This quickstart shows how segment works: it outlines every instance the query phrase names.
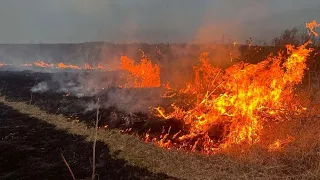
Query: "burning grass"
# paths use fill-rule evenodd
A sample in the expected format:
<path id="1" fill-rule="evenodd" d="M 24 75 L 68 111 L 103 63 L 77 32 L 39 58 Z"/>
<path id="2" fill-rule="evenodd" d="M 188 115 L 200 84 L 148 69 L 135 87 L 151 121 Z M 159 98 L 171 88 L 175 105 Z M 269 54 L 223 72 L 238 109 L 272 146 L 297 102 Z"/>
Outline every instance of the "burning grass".
<path id="1" fill-rule="evenodd" d="M 270 56 L 264 61 L 257 64 L 239 63 L 225 70 L 214 67 L 210 64 L 210 59 L 207 53 L 202 53 L 199 59 L 200 61 L 199 65 L 194 67 L 194 79 L 187 84 L 185 88 L 176 91 L 176 96 L 187 97 L 175 101 L 171 106 L 168 113 L 161 107 L 156 108 L 159 116 L 165 119 L 175 119 L 184 123 L 185 127 L 183 130 L 175 134 L 169 134 L 169 132 L 159 140 L 159 145 L 165 147 L 176 147 L 194 151 L 197 150 L 207 154 L 211 154 L 220 149 L 226 148 L 230 146 L 242 144 L 253 144 L 260 141 L 260 134 L 264 124 L 270 120 L 279 119 L 281 115 L 290 112 L 294 112 L 298 113 L 304 110 L 294 96 L 294 87 L 301 82 L 306 66 L 305 61 L 312 49 L 307 48 L 308 43 L 299 47 L 287 46 L 287 54 L 281 53 L 274 57 Z"/>
<path id="2" fill-rule="evenodd" d="M 101 65 L 98 64 L 96 68 L 93 67 L 86 63 L 85 63 L 83 67 L 77 66 L 79 65 L 68 64 L 68 65 L 62 62 L 58 63 L 59 64 L 47 63 L 41 60 L 37 60 L 36 62 L 30 63 L 20 64 L 20 66 L 25 67 L 38 67 L 50 69 L 56 68 L 59 69 L 67 69 L 84 70 L 94 70 L 107 71 L 107 69 Z M 10 64 L 4 64 L 0 62 L 0 67 L 4 66 L 8 66 Z"/>
<path id="3" fill-rule="evenodd" d="M 126 87 L 145 87 L 143 88 L 150 87 L 160 87 L 160 68 L 158 64 L 153 65 L 152 63 L 147 56 L 143 53 L 142 54 L 142 55 L 140 63 L 135 65 L 135 61 L 125 56 L 121 56 L 121 60 L 120 69 L 124 70 L 129 72 L 129 76 L 128 74 L 126 83 L 127 81 Z"/>
<path id="4" fill-rule="evenodd" d="M 61 62 L 57 65 L 58 68 L 63 69 L 69 68 L 72 69 L 81 69 L 79 66 L 71 65 L 72 64 L 68 65 L 65 64 Z"/>
<path id="5" fill-rule="evenodd" d="M 190 151 L 199 151 L 206 154 L 212 154 L 224 149 L 245 144 L 252 145 L 260 142 L 263 138 L 261 135 L 265 126 L 273 122 L 289 120 L 283 117 L 291 116 L 291 120 L 294 116 L 298 116 L 308 108 L 303 107 L 297 97 L 295 90 L 296 86 L 301 83 L 306 69 L 306 61 L 313 49 L 306 47 L 311 43 L 310 41 L 298 47 L 290 45 L 286 46 L 287 52 L 280 52 L 275 56 L 270 56 L 265 60 L 256 64 L 252 64 L 241 62 L 233 65 L 225 70 L 212 66 L 210 63 L 209 53 L 205 52 L 200 55 L 199 61 L 199 65 L 193 67 L 194 77 L 184 88 L 175 90 L 167 86 L 168 92 L 163 96 L 169 98 L 174 98 L 173 102 L 170 107 L 156 107 L 156 115 L 166 120 L 171 119 L 179 121 L 183 124 L 181 130 L 177 132 L 171 132 L 171 127 L 163 131 L 160 137 L 150 137 L 150 132 L 146 132 L 145 141 L 150 142 L 156 142 L 160 147 L 184 149 Z M 265 146 L 270 151 L 281 149 L 284 145 L 294 141 L 295 138 L 288 134 L 286 138 L 276 140 Z M 315 21 L 305 24 L 315 36 L 318 34 L 313 29 L 319 26 Z"/>
<path id="6" fill-rule="evenodd" d="M 46 67 L 54 67 L 54 64 L 48 64 L 42 61 L 42 60 L 38 60 L 34 62 L 35 67 L 36 66 L 45 68 Z"/>

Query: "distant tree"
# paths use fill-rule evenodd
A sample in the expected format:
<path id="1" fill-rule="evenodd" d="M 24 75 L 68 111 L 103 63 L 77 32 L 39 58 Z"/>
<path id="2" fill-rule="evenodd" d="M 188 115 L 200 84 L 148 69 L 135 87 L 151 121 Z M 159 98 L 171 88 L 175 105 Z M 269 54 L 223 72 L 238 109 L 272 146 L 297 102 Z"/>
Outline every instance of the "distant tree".
<path id="1" fill-rule="evenodd" d="M 277 37 L 272 40 L 272 44 L 275 46 L 280 46 L 280 47 L 284 46 L 288 44 L 297 45 L 301 44 L 301 35 L 299 38 L 299 32 L 297 28 L 294 28 L 290 30 L 286 30 L 279 36 L 281 37 Z"/>

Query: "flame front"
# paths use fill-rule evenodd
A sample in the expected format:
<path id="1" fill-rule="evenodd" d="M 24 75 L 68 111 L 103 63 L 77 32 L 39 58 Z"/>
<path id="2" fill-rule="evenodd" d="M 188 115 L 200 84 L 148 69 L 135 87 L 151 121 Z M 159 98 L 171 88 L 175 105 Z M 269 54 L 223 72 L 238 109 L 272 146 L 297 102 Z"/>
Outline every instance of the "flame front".
<path id="1" fill-rule="evenodd" d="M 75 69 L 82 69 L 78 66 L 74 65 L 69 64 L 71 65 L 65 65 L 64 63 L 60 62 L 61 63 L 57 64 L 57 68 L 66 69 L 66 68 Z"/>
<path id="2" fill-rule="evenodd" d="M 257 64 L 239 63 L 225 70 L 214 67 L 210 64 L 209 53 L 205 52 L 200 55 L 200 62 L 198 66 L 193 67 L 194 75 L 194 79 L 187 84 L 185 88 L 179 90 L 175 98 L 177 99 L 170 108 L 156 107 L 157 115 L 166 119 L 176 119 L 182 121 L 187 127 L 185 135 L 176 136 L 176 141 L 170 145 L 186 148 L 192 150 L 198 149 L 205 153 L 211 153 L 218 149 L 227 147 L 231 145 L 246 143 L 251 144 L 260 141 L 259 135 L 263 127 L 264 121 L 270 117 L 274 116 L 284 109 L 289 110 L 300 110 L 302 107 L 293 99 L 293 95 L 294 86 L 301 82 L 306 68 L 305 61 L 312 49 L 305 48 L 310 42 L 296 48 L 290 45 L 287 46 L 287 51 L 288 57 L 281 53 L 274 57 L 269 56 L 267 59 Z M 164 143 L 163 138 L 158 142 L 161 147 Z M 169 109 L 169 114 L 164 111 Z"/>
<path id="3" fill-rule="evenodd" d="M 34 62 L 35 67 L 36 66 L 45 68 L 46 67 L 51 67 L 55 66 L 52 64 L 48 64 L 40 60 L 38 60 Z"/>

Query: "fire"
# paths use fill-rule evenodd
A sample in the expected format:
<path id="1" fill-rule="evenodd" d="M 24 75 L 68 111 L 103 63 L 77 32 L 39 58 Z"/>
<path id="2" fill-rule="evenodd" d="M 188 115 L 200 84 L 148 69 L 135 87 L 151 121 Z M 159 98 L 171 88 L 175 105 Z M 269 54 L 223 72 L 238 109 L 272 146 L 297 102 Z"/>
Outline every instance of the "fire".
<path id="1" fill-rule="evenodd" d="M 60 62 L 61 63 L 57 64 L 57 68 L 66 69 L 66 68 L 77 69 L 82 69 L 78 66 L 74 65 L 69 64 L 71 65 L 65 65 L 64 63 Z"/>
<path id="2" fill-rule="evenodd" d="M 126 82 L 132 83 L 134 87 L 160 87 L 160 68 L 158 64 L 153 65 L 151 61 L 148 58 L 148 57 L 143 54 L 140 63 L 136 65 L 135 64 L 134 60 L 131 59 L 125 56 L 121 56 L 121 60 L 120 69 L 123 70 L 128 71 L 129 73 L 128 81 Z"/>
<path id="3" fill-rule="evenodd" d="M 212 66 L 210 62 L 209 52 L 204 52 L 200 56 L 198 65 L 193 67 L 194 76 L 193 80 L 187 83 L 185 87 L 179 90 L 175 90 L 167 86 L 168 92 L 162 97 L 169 98 L 174 98 L 174 103 L 169 107 L 155 107 L 156 115 L 166 120 L 171 119 L 183 122 L 183 129 L 174 134 L 170 134 L 171 126 L 167 132 L 162 132 L 159 139 L 150 137 L 150 130 L 146 135 L 145 141 L 155 142 L 161 147 L 169 148 L 173 147 L 192 151 L 199 150 L 203 153 L 209 154 L 214 153 L 218 150 L 235 145 L 258 143 L 261 139 L 260 135 L 264 125 L 268 121 L 275 119 L 280 119 L 282 115 L 288 112 L 299 112 L 306 110 L 294 97 L 295 86 L 301 83 L 306 68 L 306 59 L 314 49 L 306 47 L 312 42 L 308 42 L 298 47 L 294 47 L 291 45 L 286 45 L 287 53 L 279 52 L 277 56 L 270 56 L 265 60 L 257 64 L 250 64 L 242 62 L 233 65 L 225 70 Z M 280 150 L 284 145 L 293 141 L 294 137 L 288 136 L 288 138 L 283 140 L 278 139 L 267 147 L 269 151 Z M 315 21 L 307 23 L 307 27 L 316 35 L 314 28 L 320 26 Z"/>
<path id="4" fill-rule="evenodd" d="M 90 64 L 85 63 L 85 69 L 90 70 L 94 69 L 89 65 Z"/>
<path id="5" fill-rule="evenodd" d="M 32 66 L 32 64 L 23 64 L 22 66 L 28 67 Z"/>
<path id="6" fill-rule="evenodd" d="M 102 65 L 98 64 L 97 69 L 105 70 L 104 69 L 104 67 Z"/>
<path id="7" fill-rule="evenodd" d="M 217 149 L 225 148 L 237 144 L 250 144 L 259 142 L 260 138 L 260 133 L 263 128 L 263 123 L 280 113 L 283 109 L 297 111 L 303 109 L 293 98 L 294 86 L 300 83 L 304 74 L 306 67 L 305 61 L 312 49 L 307 48 L 308 43 L 296 48 L 290 45 L 287 46 L 287 51 L 288 57 L 281 53 L 274 57 L 269 56 L 267 59 L 257 64 L 239 63 L 232 66 L 225 70 L 212 66 L 210 63 L 209 53 L 205 52 L 200 55 L 200 61 L 199 65 L 193 67 L 194 77 L 192 81 L 187 83 L 186 87 L 176 91 L 176 99 L 170 108 L 156 107 L 157 116 L 167 119 L 175 119 L 181 121 L 185 124 L 185 134 L 181 134 L 171 141 L 167 141 L 169 134 L 157 142 L 161 147 L 165 142 L 167 147 L 172 141 L 176 142 L 170 146 L 182 147 L 191 150 L 198 149 L 205 153 L 212 153 Z"/>
<path id="8" fill-rule="evenodd" d="M 59 68 L 68 68 L 68 66 L 61 62 L 56 66 Z"/>
<path id="9" fill-rule="evenodd" d="M 276 151 L 281 149 L 287 144 L 293 141 L 294 141 L 295 138 L 291 136 L 287 136 L 287 138 L 282 140 L 278 139 L 273 143 L 268 146 L 268 150 L 271 151 Z"/>
<path id="10" fill-rule="evenodd" d="M 4 66 L 4 63 L 0 62 L 0 67 Z"/>
<path id="11" fill-rule="evenodd" d="M 38 60 L 34 62 L 34 65 L 40 67 L 52 67 L 55 65 L 51 64 L 48 64 L 40 60 Z"/>
<path id="12" fill-rule="evenodd" d="M 315 31 L 316 26 L 317 27 L 320 27 L 320 24 L 317 24 L 317 22 L 315 20 L 309 23 L 306 23 L 306 27 L 316 36 L 320 35 Z"/>

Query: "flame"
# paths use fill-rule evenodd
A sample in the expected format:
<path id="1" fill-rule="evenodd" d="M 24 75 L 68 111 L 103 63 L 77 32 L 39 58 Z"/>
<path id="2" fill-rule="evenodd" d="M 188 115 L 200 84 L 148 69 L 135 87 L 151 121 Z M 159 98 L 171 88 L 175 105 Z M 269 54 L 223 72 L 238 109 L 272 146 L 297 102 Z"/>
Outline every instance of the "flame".
<path id="1" fill-rule="evenodd" d="M 120 69 L 124 70 L 129 72 L 129 75 L 127 79 L 127 82 L 132 83 L 134 87 L 160 87 L 160 68 L 158 64 L 153 65 L 151 61 L 148 58 L 148 57 L 143 54 L 141 60 L 139 64 L 135 65 L 133 60 L 125 56 L 121 56 L 121 60 Z"/>
<path id="2" fill-rule="evenodd" d="M 28 67 L 33 65 L 31 64 L 24 64 L 22 66 Z"/>
<path id="3" fill-rule="evenodd" d="M 5 64 L 1 62 L 0 63 L 0 67 L 4 66 Z"/>
<path id="4" fill-rule="evenodd" d="M 85 69 L 90 70 L 94 69 L 88 64 L 86 62 L 84 66 L 85 66 Z"/>
<path id="5" fill-rule="evenodd" d="M 65 65 L 64 63 L 60 62 L 61 63 L 57 64 L 57 68 L 66 69 L 66 68 L 75 69 L 82 69 L 78 66 L 74 65 L 69 64 L 71 65 Z"/>
<path id="6" fill-rule="evenodd" d="M 281 139 L 283 140 L 278 139 L 273 143 L 268 146 L 268 151 L 276 151 L 280 150 L 286 145 L 291 142 L 295 140 L 295 138 L 291 136 L 288 135 L 286 139 Z"/>
<path id="7" fill-rule="evenodd" d="M 225 148 L 237 144 L 250 144 L 259 142 L 260 138 L 260 133 L 263 128 L 263 122 L 269 118 L 265 115 L 276 116 L 281 109 L 294 110 L 303 109 L 293 98 L 293 94 L 294 86 L 300 83 L 304 74 L 306 67 L 305 61 L 312 49 L 305 48 L 310 42 L 296 48 L 290 45 L 287 46 L 287 51 L 288 57 L 281 53 L 274 57 L 269 56 L 267 59 L 257 64 L 239 63 L 232 66 L 225 70 L 214 67 L 210 64 L 209 52 L 205 52 L 200 55 L 200 61 L 199 65 L 193 67 L 194 75 L 193 81 L 187 83 L 186 87 L 179 90 L 176 97 L 188 97 L 181 100 L 177 98 L 170 108 L 160 107 L 156 108 L 156 115 L 165 119 L 176 119 L 183 122 L 188 127 L 187 133 L 178 137 L 175 144 L 179 148 L 184 147 L 191 150 L 199 149 L 205 153 L 211 153 L 218 149 Z M 164 146 L 167 135 L 165 139 L 161 138 L 158 142 L 159 146 Z M 128 65 L 133 64 L 129 60 Z M 222 132 L 217 133 L 220 128 Z"/>
<path id="8" fill-rule="evenodd" d="M 97 69 L 105 70 L 104 69 L 104 67 L 102 65 L 98 64 Z"/>
<path id="9" fill-rule="evenodd" d="M 317 24 L 317 22 L 315 20 L 309 23 L 306 23 L 306 26 L 311 32 L 312 33 L 316 36 L 320 35 L 315 31 L 316 26 L 317 27 L 320 27 L 320 24 Z"/>
<path id="10" fill-rule="evenodd" d="M 34 65 L 40 67 L 52 67 L 55 65 L 51 64 L 48 64 L 40 60 L 38 60 L 34 62 Z"/>
<path id="11" fill-rule="evenodd" d="M 218 150 L 234 145 L 258 143 L 261 139 L 260 136 L 264 123 L 274 118 L 279 119 L 284 111 L 291 112 L 301 112 L 306 109 L 294 98 L 294 90 L 295 86 L 301 83 L 306 68 L 306 59 L 314 49 L 306 48 L 311 43 L 310 41 L 298 47 L 287 45 L 287 53 L 279 52 L 277 56 L 270 56 L 265 60 L 257 64 L 250 64 L 242 62 L 233 65 L 225 70 L 215 67 L 210 64 L 211 59 L 208 52 L 201 53 L 199 60 L 199 65 L 193 67 L 194 75 L 193 80 L 187 83 L 185 87 L 179 90 L 174 90 L 168 86 L 167 88 L 168 92 L 163 97 L 170 98 L 174 97 L 174 103 L 169 107 L 155 107 L 156 115 L 164 119 L 175 119 L 183 122 L 184 128 L 174 135 L 170 135 L 170 129 L 165 135 L 161 135 L 159 139 L 151 139 L 149 131 L 145 140 L 155 142 L 161 147 L 171 148 L 172 147 L 186 149 L 192 151 L 198 150 L 207 154 L 214 153 Z M 269 151 L 281 149 L 286 144 L 294 140 L 291 136 L 284 140 L 277 140 L 268 146 Z M 316 35 L 314 28 L 320 26 L 314 21 L 310 23 L 307 23 L 307 27 Z"/>

